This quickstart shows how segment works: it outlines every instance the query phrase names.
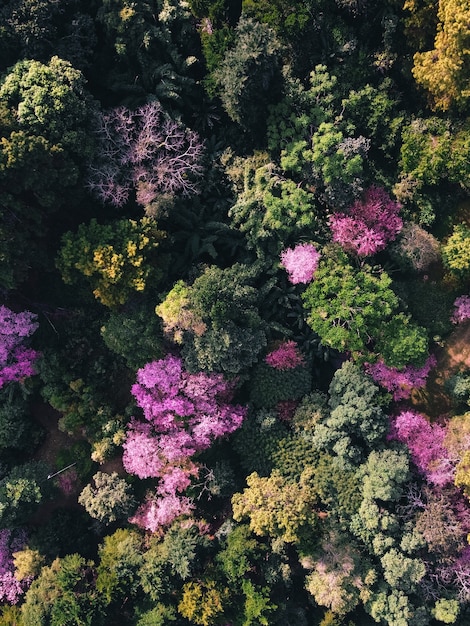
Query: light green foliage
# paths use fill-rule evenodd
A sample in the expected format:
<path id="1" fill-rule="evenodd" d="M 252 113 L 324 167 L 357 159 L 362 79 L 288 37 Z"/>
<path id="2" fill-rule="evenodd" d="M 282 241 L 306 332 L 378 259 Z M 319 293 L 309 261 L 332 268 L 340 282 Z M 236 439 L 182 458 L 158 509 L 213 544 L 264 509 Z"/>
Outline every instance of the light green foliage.
<path id="1" fill-rule="evenodd" d="M 60 145 L 66 150 L 79 155 L 87 154 L 92 144 L 86 128 L 90 113 L 90 98 L 85 95 L 85 80 L 80 71 L 75 69 L 69 62 L 53 56 L 47 65 L 33 60 L 24 60 L 17 63 L 5 78 L 0 88 L 0 98 L 15 110 L 20 127 L 28 131 L 31 135 L 42 136 L 50 143 Z"/>
<path id="2" fill-rule="evenodd" d="M 458 487 L 462 488 L 465 496 L 470 500 L 470 450 L 466 450 L 463 454 L 457 466 L 454 480 L 454 484 Z"/>
<path id="3" fill-rule="evenodd" d="M 162 238 L 163 233 L 157 230 L 155 222 L 148 218 L 142 218 L 139 222 L 132 220 L 120 220 L 108 225 L 101 225 L 94 219 L 87 225 L 81 223 L 76 234 L 70 232 L 63 235 L 62 244 L 57 260 L 57 264 L 65 283 L 76 284 L 80 275 L 84 275 L 92 287 L 94 296 L 109 308 L 124 304 L 134 292 L 142 292 L 149 281 L 159 278 L 159 271 L 152 263 L 152 254 Z"/>
<path id="4" fill-rule="evenodd" d="M 312 481 L 312 470 L 308 467 L 301 476 L 299 482 L 290 482 L 283 478 L 277 470 L 273 470 L 269 477 L 260 477 L 256 472 L 251 474 L 247 478 L 247 488 L 241 493 L 237 493 L 232 497 L 233 515 L 235 520 L 249 519 L 250 529 L 256 534 L 262 536 L 277 536 L 287 543 L 296 543 L 306 536 L 312 533 L 317 524 L 317 514 L 314 508 L 317 500 L 315 490 Z"/>
<path id="5" fill-rule="evenodd" d="M 244 128 L 258 134 L 264 126 L 267 104 L 276 100 L 276 96 L 282 83 L 282 77 L 280 71 L 280 54 L 281 46 L 274 33 L 268 26 L 242 16 L 235 30 L 235 41 L 232 48 L 227 51 L 221 64 L 214 74 L 215 79 L 224 108 L 230 118 Z"/>
<path id="6" fill-rule="evenodd" d="M 303 396 L 293 415 L 292 423 L 292 427 L 295 433 L 309 437 L 313 432 L 318 422 L 324 419 L 328 413 L 327 403 L 328 399 L 326 395 L 318 391 L 313 391 Z"/>
<path id="7" fill-rule="evenodd" d="M 311 73 L 308 89 L 304 87 L 300 81 L 288 75 L 286 80 L 285 97 L 277 104 L 272 104 L 269 109 L 268 126 L 268 145 L 270 150 L 275 153 L 282 153 L 286 159 L 293 150 L 294 146 L 303 143 L 305 149 L 310 140 L 312 128 L 317 128 L 322 122 L 329 121 L 333 118 L 333 106 L 336 98 L 335 91 L 337 80 L 335 76 L 329 74 L 326 65 L 317 65 Z M 294 172 L 296 168 L 290 167 L 285 163 L 284 169 Z"/>
<path id="8" fill-rule="evenodd" d="M 35 577 L 39 574 L 41 569 L 45 562 L 45 558 L 38 550 L 34 550 L 29 548 L 24 549 L 13 553 L 13 559 L 15 570 L 14 576 L 17 580 L 21 581 L 28 577 Z"/>
<path id="9" fill-rule="evenodd" d="M 243 626 L 271 626 L 270 617 L 272 613 L 277 607 L 270 599 L 270 591 L 268 587 L 262 588 L 256 586 L 249 580 L 243 580 L 242 584 L 243 592 L 245 596 L 244 611 L 244 617 Z"/>
<path id="10" fill-rule="evenodd" d="M 470 273 L 470 228 L 464 224 L 458 224 L 453 227 L 453 232 L 444 244 L 442 248 L 442 255 L 445 266 L 451 270 L 451 272 L 462 278 L 466 278 Z"/>
<path id="11" fill-rule="evenodd" d="M 111 535 L 105 537 L 103 542 L 98 551 L 99 563 L 97 569 L 96 587 L 106 605 L 121 601 L 128 595 L 132 596 L 137 592 L 140 580 L 139 571 L 143 561 L 142 539 L 136 531 L 120 528 Z"/>
<path id="12" fill-rule="evenodd" d="M 415 590 L 416 586 L 426 573 L 426 567 L 422 560 L 405 556 L 396 549 L 392 548 L 381 557 L 381 562 L 384 573 L 384 577 L 391 587 L 395 589 L 400 589 L 405 592 L 409 593 Z"/>
<path id="13" fill-rule="evenodd" d="M 382 400 L 379 389 L 363 372 L 359 367 L 350 362 L 345 362 L 341 368 L 336 371 L 329 388 L 330 397 L 329 404 L 331 411 L 315 428 L 313 441 L 319 448 L 337 456 L 343 465 L 358 465 L 364 458 L 365 454 L 378 445 L 384 438 L 388 428 L 388 419 L 381 407 Z"/>
<path id="14" fill-rule="evenodd" d="M 419 367 L 423 366 L 428 356 L 428 335 L 426 329 L 413 322 L 410 316 L 403 313 L 399 313 L 383 324 L 381 332 L 378 337 L 375 345 L 375 349 L 387 366 L 400 369 L 408 365 L 413 365 Z"/>
<path id="15" fill-rule="evenodd" d="M 401 497 L 403 490 L 403 486 L 410 477 L 409 461 L 407 456 L 404 452 L 390 449 L 380 450 L 374 450 L 370 453 L 366 463 L 362 469 L 364 477 L 363 480 L 363 496 L 367 499 L 381 500 L 386 502 L 397 501 Z"/>
<path id="16" fill-rule="evenodd" d="M 443 598 L 436 601 L 434 608 L 432 610 L 432 614 L 434 618 L 440 622 L 447 624 L 451 624 L 455 623 L 458 617 L 460 610 L 459 604 L 457 600 L 453 599 L 445 599 Z"/>
<path id="17" fill-rule="evenodd" d="M 394 589 L 391 591 L 384 586 L 377 592 L 372 594 L 365 606 L 367 611 L 376 622 L 383 622 L 395 626 L 427 626 L 429 623 L 429 618 L 427 610 L 422 606 L 417 608 L 413 605 L 409 598 L 403 591 Z"/>
<path id="18" fill-rule="evenodd" d="M 100 599 L 97 595 L 94 585 L 94 564 L 77 554 L 70 554 L 61 559 L 55 559 L 51 565 L 43 567 L 39 576 L 32 584 L 26 594 L 24 603 L 21 608 L 23 626 L 63 626 L 67 624 L 81 624 L 88 626 L 101 626 L 104 622 L 102 613 Z"/>
<path id="19" fill-rule="evenodd" d="M 150 610 L 145 612 L 139 616 L 136 626 L 168 626 L 168 624 L 178 621 L 176 611 L 173 607 L 158 602 L 155 607 Z"/>
<path id="20" fill-rule="evenodd" d="M 78 498 L 78 502 L 83 505 L 90 516 L 105 524 L 108 524 L 128 517 L 134 505 L 134 499 L 131 492 L 131 486 L 114 471 L 110 474 L 103 472 L 97 472 L 93 477 L 93 482 L 85 486 Z"/>
<path id="21" fill-rule="evenodd" d="M 211 580 L 201 582 L 187 582 L 183 587 L 182 597 L 178 605 L 178 612 L 193 623 L 202 626 L 213 626 L 214 624 L 221 623 L 225 605 L 229 597 L 229 592 L 228 588 L 224 588 L 220 589 L 215 581 Z"/>
<path id="22" fill-rule="evenodd" d="M 152 307 L 144 305 L 136 305 L 120 312 L 111 312 L 101 329 L 103 339 L 108 348 L 125 359 L 129 367 L 136 370 L 149 362 L 163 357 L 163 351 L 162 347 L 163 337 L 160 321 L 155 315 Z"/>
<path id="23" fill-rule="evenodd" d="M 398 306 L 397 298 L 391 289 L 391 280 L 385 271 L 378 272 L 364 263 L 359 270 L 350 264 L 345 254 L 337 250 L 334 258 L 325 255 L 321 258 L 315 274 L 315 280 L 308 285 L 302 296 L 307 314 L 307 324 L 320 336 L 322 343 L 343 352 L 351 350 L 353 358 L 361 358 L 367 351 L 369 341 L 379 336 L 383 324 Z"/>
<path id="24" fill-rule="evenodd" d="M 266 557 L 266 546 L 253 537 L 252 530 L 245 524 L 240 524 L 233 529 L 227 536 L 223 543 L 223 548 L 216 554 L 216 562 L 220 567 L 230 584 L 239 586 L 242 581 L 248 572 L 252 571 L 257 562 Z"/>

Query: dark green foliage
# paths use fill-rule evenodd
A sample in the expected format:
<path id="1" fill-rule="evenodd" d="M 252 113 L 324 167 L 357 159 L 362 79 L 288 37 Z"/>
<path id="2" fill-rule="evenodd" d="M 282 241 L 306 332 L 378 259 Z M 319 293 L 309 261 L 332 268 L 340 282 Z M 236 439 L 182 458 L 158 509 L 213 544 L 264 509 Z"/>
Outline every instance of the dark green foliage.
<path id="1" fill-rule="evenodd" d="M 53 490 L 51 482 L 47 478 L 51 468 L 43 461 L 30 461 L 22 465 L 17 465 L 4 477 L 0 481 L 0 519 L 3 527 L 14 526 L 24 524 L 42 501 L 51 496 Z"/>
<path id="2" fill-rule="evenodd" d="M 250 381 L 250 400 L 256 408 L 261 408 L 274 409 L 280 401 L 298 400 L 311 391 L 312 383 L 312 378 L 311 374 L 305 366 L 301 366 L 291 369 L 282 370 L 274 368 L 261 361 L 254 369 Z"/>
<path id="3" fill-rule="evenodd" d="M 275 465 L 275 458 L 281 444 L 288 432 L 287 427 L 281 423 L 275 411 L 266 409 L 260 409 L 256 411 L 251 411 L 233 437 L 234 449 L 238 452 L 241 466 L 246 474 L 255 471 L 262 476 L 267 476 Z"/>
<path id="4" fill-rule="evenodd" d="M 268 27 L 255 21 L 250 18 L 242 17 L 235 30 L 235 41 L 232 48 L 227 51 L 221 64 L 214 74 L 215 79 L 223 105 L 229 117 L 243 128 L 260 137 L 264 128 L 268 102 L 275 102 L 280 95 L 280 88 L 282 84 L 282 77 L 280 69 L 280 53 L 281 47 L 275 36 L 274 32 Z"/>
<path id="5" fill-rule="evenodd" d="M 145 304 L 141 305 L 137 304 L 124 310 L 112 312 L 101 328 L 101 334 L 107 347 L 114 352 L 125 359 L 129 367 L 136 370 L 149 362 L 163 357 L 162 345 L 163 339 L 161 324 L 152 307 Z"/>
<path id="6" fill-rule="evenodd" d="M 31 417 L 30 401 L 25 394 L 21 386 L 15 383 L 11 383 L 0 391 L 0 449 L 24 450 L 28 452 L 32 452 L 36 446 L 40 443 L 44 435 L 43 428 Z"/>
<path id="7" fill-rule="evenodd" d="M 33 530 L 28 544 L 29 548 L 37 550 L 46 557 L 47 561 L 51 562 L 55 559 L 77 551 L 87 558 L 91 558 L 96 548 L 96 536 L 92 535 L 90 525 L 90 518 L 84 510 L 59 508 L 53 511 L 47 519 L 47 524 L 41 524 Z"/>
<path id="8" fill-rule="evenodd" d="M 101 602 L 95 591 L 93 563 L 75 553 L 66 556 L 62 559 L 56 559 L 50 567 L 43 567 L 40 575 L 33 583 L 27 593 L 22 609 L 22 623 L 26 626 L 62 626 L 76 624 L 99 626 L 104 623 Z"/>

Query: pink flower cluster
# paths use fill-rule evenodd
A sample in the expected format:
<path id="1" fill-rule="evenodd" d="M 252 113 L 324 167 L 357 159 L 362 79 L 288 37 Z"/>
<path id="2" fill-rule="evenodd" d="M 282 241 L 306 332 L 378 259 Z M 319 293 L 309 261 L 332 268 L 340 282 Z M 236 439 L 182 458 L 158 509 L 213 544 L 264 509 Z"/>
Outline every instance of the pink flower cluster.
<path id="1" fill-rule="evenodd" d="M 15 576 L 15 571 L 12 553 L 22 550 L 25 546 L 27 540 L 25 531 L 21 530 L 13 531 L 9 529 L 0 529 L 0 602 L 6 602 L 16 605 L 32 581 L 31 576 L 19 582 Z"/>
<path id="2" fill-rule="evenodd" d="M 353 252 L 360 256 L 369 256 L 385 248 L 388 242 L 394 240 L 403 227 L 402 219 L 398 215 L 401 207 L 399 203 L 392 200 L 384 189 L 373 186 L 366 191 L 362 200 L 358 200 L 350 207 L 346 213 L 334 213 L 330 218 L 330 226 L 334 241 L 338 243 L 345 249 Z"/>
<path id="3" fill-rule="evenodd" d="M 409 398 L 411 394 L 412 389 L 424 387 L 428 376 L 431 370 L 436 364 L 436 359 L 434 355 L 430 355 L 423 367 L 419 368 L 408 366 L 400 370 L 388 366 L 382 361 L 373 364 L 367 363 L 364 366 L 365 371 L 378 383 L 388 391 L 392 393 L 393 399 L 396 401 Z"/>
<path id="4" fill-rule="evenodd" d="M 265 362 L 273 368 L 281 370 L 292 369 L 304 364 L 305 362 L 303 355 L 301 354 L 297 344 L 293 341 L 285 341 L 277 348 L 268 354 L 265 358 Z"/>
<path id="5" fill-rule="evenodd" d="M 466 320 L 470 319 L 470 295 L 462 295 L 455 300 L 454 305 L 455 309 L 451 318 L 451 321 L 456 324 L 460 323 Z"/>
<path id="6" fill-rule="evenodd" d="M 442 486 L 453 482 L 455 470 L 454 464 L 449 458 L 449 454 L 443 444 L 446 433 L 446 428 L 438 424 L 432 424 L 421 414 L 411 411 L 403 411 L 392 419 L 388 438 L 402 442 L 408 447 L 413 462 L 422 475 L 432 484 Z"/>
<path id="7" fill-rule="evenodd" d="M 18 381 L 35 374 L 34 366 L 34 362 L 37 358 L 38 354 L 35 350 L 29 349 L 23 345 L 24 340 L 31 335 L 37 328 L 36 316 L 32 313 L 27 311 L 16 313 L 2 305 L 0 308 L 0 388 L 9 382 Z"/>
<path id="8" fill-rule="evenodd" d="M 168 355 L 163 359 L 148 364 L 137 372 L 137 383 L 131 388 L 138 405 L 143 409 L 145 421 L 131 420 L 124 445 L 123 463 L 126 471 L 142 478 L 160 478 L 156 493 L 141 506 L 131 521 L 155 532 L 160 525 L 169 523 L 177 516 L 190 511 L 192 507 L 190 500 L 180 495 L 190 485 L 191 477 L 198 474 L 198 466 L 190 459 L 193 455 L 208 448 L 215 439 L 230 434 L 240 426 L 246 414 L 246 407 L 229 404 L 234 387 L 224 379 L 222 374 L 190 373 L 184 370 L 181 359 L 172 355 Z"/>
<path id="9" fill-rule="evenodd" d="M 288 271 L 288 279 L 292 284 L 305 283 L 311 282 L 317 269 L 321 255 L 312 244 L 306 243 L 296 245 L 294 248 L 288 248 L 281 252 L 281 265 Z"/>

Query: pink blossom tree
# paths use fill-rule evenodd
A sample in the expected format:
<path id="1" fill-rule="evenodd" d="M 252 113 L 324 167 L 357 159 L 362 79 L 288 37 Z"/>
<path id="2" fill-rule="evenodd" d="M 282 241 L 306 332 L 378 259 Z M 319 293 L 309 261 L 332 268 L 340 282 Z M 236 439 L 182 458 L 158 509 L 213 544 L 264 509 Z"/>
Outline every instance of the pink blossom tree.
<path id="1" fill-rule="evenodd" d="M 198 191 L 198 183 L 203 171 L 202 161 L 203 151 L 203 144 L 197 133 L 188 129 L 180 122 L 173 120 L 163 109 L 159 102 L 154 101 L 144 105 L 134 112 L 124 107 L 119 107 L 103 113 L 99 117 L 97 132 L 98 138 L 98 155 L 96 161 L 90 166 L 89 187 L 103 202 L 121 206 L 126 202 L 132 189 L 135 189 L 137 202 L 144 206 L 154 201 L 158 194 L 171 194 L 180 193 L 190 195 Z"/>
<path id="2" fill-rule="evenodd" d="M 226 381 L 221 374 L 189 373 L 184 369 L 180 358 L 169 354 L 163 359 L 149 363 L 137 372 L 137 382 L 132 388 L 132 392 L 142 410 L 146 421 L 131 420 L 124 445 L 123 463 L 126 470 L 142 478 L 154 477 L 160 479 L 156 491 L 140 507 L 131 521 L 155 532 L 157 526 L 169 524 L 176 516 L 188 513 L 193 508 L 190 500 L 181 494 L 191 485 L 191 477 L 199 475 L 199 467 L 190 457 L 208 448 L 215 439 L 228 435 L 240 426 L 246 414 L 246 407 L 230 404 L 233 393 L 233 384 Z"/>
<path id="3" fill-rule="evenodd" d="M 431 423 L 422 415 L 413 411 L 402 411 L 391 420 L 388 438 L 402 442 L 408 447 L 412 460 L 418 470 L 426 479 L 429 483 L 442 486 L 453 482 L 455 471 L 455 463 L 449 458 L 449 454 L 444 445 L 446 431 L 445 427 L 435 423 Z"/>
<path id="4" fill-rule="evenodd" d="M 376 363 L 366 363 L 364 366 L 365 371 L 379 384 L 392 394 L 394 400 L 397 401 L 409 398 L 413 389 L 418 389 L 424 387 L 428 376 L 431 370 L 436 364 L 436 359 L 434 355 L 431 355 L 423 366 L 419 368 L 412 366 L 407 366 L 401 369 L 388 366 L 381 360 Z"/>
<path id="5" fill-rule="evenodd" d="M 15 569 L 13 557 L 13 553 L 22 550 L 25 546 L 27 538 L 24 530 L 17 530 L 13 531 L 5 528 L 0 530 L 0 602 L 7 602 L 11 604 L 17 604 L 19 600 L 31 583 L 33 577 L 27 577 L 19 581 L 15 576 Z"/>
<path id="6" fill-rule="evenodd" d="M 363 198 L 357 201 L 344 213 L 334 213 L 330 218 L 330 226 L 334 241 L 340 244 L 345 250 L 350 251 L 360 256 L 369 256 L 385 248 L 388 242 L 393 241 L 402 228 L 403 224 L 402 220 L 399 216 L 401 205 L 390 198 L 386 191 L 380 187 L 372 186 L 364 194 Z"/>
<path id="7" fill-rule="evenodd" d="M 28 311 L 17 313 L 2 305 L 0 308 L 0 388 L 9 382 L 18 381 L 35 374 L 34 363 L 39 355 L 36 351 L 28 348 L 24 345 L 25 340 L 37 329 L 36 315 Z"/>
<path id="8" fill-rule="evenodd" d="M 281 370 L 292 369 L 305 364 L 305 360 L 299 349 L 299 348 L 295 341 L 284 341 L 274 350 L 269 353 L 265 358 L 265 362 L 273 368 Z"/>
<path id="9" fill-rule="evenodd" d="M 312 281 L 320 259 L 320 254 L 312 244 L 308 243 L 298 244 L 293 248 L 288 248 L 281 252 L 281 265 L 287 270 L 289 281 L 294 284 L 303 283 L 308 283 Z"/>
<path id="10" fill-rule="evenodd" d="M 457 324 L 470 319 L 470 295 L 462 295 L 455 300 L 454 305 L 455 308 L 451 319 L 453 323 Z"/>

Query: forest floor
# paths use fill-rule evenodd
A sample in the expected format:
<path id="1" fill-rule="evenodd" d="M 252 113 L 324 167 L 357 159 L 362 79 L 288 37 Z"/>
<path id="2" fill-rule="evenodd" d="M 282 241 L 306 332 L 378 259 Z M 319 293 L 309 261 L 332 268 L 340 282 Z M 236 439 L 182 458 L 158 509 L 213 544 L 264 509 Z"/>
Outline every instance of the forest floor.
<path id="1" fill-rule="evenodd" d="M 420 390 L 413 390 L 411 401 L 415 409 L 424 413 L 433 419 L 444 418 L 452 414 L 452 407 L 451 400 L 445 390 L 444 384 L 449 378 L 457 373 L 470 370 L 470 320 L 458 325 L 454 331 L 448 336 L 444 344 L 437 349 L 436 354 L 437 362 L 436 366 L 431 372 L 425 388 Z"/>

